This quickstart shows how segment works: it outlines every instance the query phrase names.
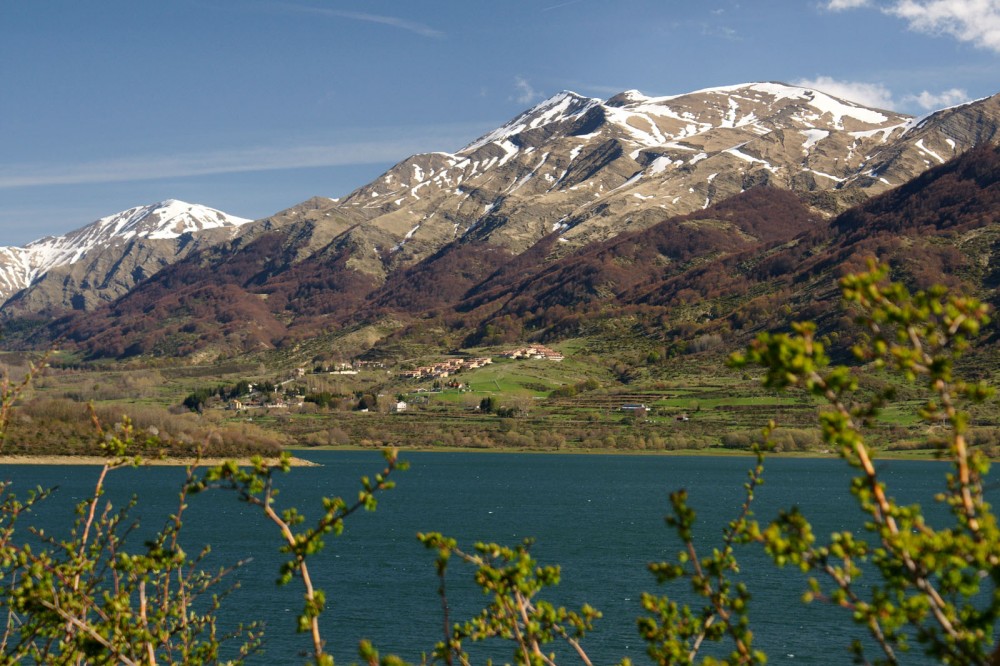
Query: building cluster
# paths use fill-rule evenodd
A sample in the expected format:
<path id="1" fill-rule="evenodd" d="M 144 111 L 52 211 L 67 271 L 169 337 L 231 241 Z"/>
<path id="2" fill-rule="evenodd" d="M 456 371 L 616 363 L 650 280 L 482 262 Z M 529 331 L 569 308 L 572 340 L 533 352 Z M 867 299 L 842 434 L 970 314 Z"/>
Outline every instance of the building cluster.
<path id="1" fill-rule="evenodd" d="M 376 370 L 385 368 L 385 363 L 381 361 L 368 361 L 355 359 L 350 362 L 339 362 L 332 366 L 324 366 L 316 370 L 316 372 L 326 372 L 337 375 L 358 375 L 360 370 Z"/>
<path id="2" fill-rule="evenodd" d="M 492 363 L 492 359 L 488 357 L 477 357 L 475 358 L 455 358 L 432 364 L 428 366 L 423 366 L 410 370 L 405 370 L 400 373 L 402 377 L 414 379 L 439 378 L 447 377 L 459 371 L 475 369 Z"/>
<path id="3" fill-rule="evenodd" d="M 236 411 L 242 411 L 250 409 L 287 409 L 292 407 L 296 407 L 300 408 L 304 405 L 304 401 L 301 397 L 297 397 L 290 401 L 276 393 L 271 395 L 255 394 L 229 400 L 225 405 L 225 409 Z"/>
<path id="4" fill-rule="evenodd" d="M 507 358 L 518 359 L 542 359 L 547 360 L 560 361 L 564 359 L 564 355 L 543 345 L 532 345 L 508 350 L 501 353 L 500 356 Z"/>

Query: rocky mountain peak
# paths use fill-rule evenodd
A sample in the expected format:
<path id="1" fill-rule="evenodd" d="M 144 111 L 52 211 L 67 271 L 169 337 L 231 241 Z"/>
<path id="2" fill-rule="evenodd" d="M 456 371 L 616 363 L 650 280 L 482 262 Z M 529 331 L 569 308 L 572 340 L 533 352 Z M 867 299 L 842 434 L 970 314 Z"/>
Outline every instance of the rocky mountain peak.
<path id="1" fill-rule="evenodd" d="M 635 138 L 652 146 L 672 140 L 677 141 L 713 130 L 743 128 L 762 135 L 779 128 L 786 129 L 845 131 L 900 127 L 908 120 L 908 116 L 866 107 L 811 89 L 774 82 L 760 82 L 704 89 L 680 95 L 651 98 L 629 91 L 616 96 L 612 107 L 620 110 L 610 115 L 613 121 L 638 128 L 644 124 L 649 126 L 644 135 L 633 133 Z M 637 116 L 644 118 L 645 123 L 639 123 Z"/>
<path id="2" fill-rule="evenodd" d="M 637 90 L 627 90 L 615 95 L 604 102 L 605 105 L 611 107 L 621 107 L 649 100 L 650 98 Z"/>
<path id="3" fill-rule="evenodd" d="M 233 216 L 211 208 L 174 199 L 167 199 L 159 203 L 131 208 L 116 214 L 102 218 L 91 224 L 68 234 L 64 237 L 76 244 L 85 239 L 98 242 L 109 240 L 114 237 L 126 240 L 135 237 L 159 239 L 172 239 L 188 233 L 223 227 L 236 228 L 251 221 Z M 47 239 L 29 245 L 45 243 Z"/>
<path id="4" fill-rule="evenodd" d="M 459 151 L 458 155 L 468 155 L 491 143 L 499 143 L 528 131 L 576 119 L 591 109 L 601 104 L 600 100 L 585 97 L 571 91 L 562 91 L 519 115 L 508 123 L 476 140 Z"/>

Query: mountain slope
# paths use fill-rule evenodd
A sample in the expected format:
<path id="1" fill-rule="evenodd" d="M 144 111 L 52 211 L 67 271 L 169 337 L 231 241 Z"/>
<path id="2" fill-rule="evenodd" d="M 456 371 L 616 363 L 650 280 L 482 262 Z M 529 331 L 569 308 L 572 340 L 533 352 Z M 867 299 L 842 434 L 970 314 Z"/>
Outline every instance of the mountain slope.
<path id="1" fill-rule="evenodd" d="M 498 314 L 523 316 L 541 309 L 563 308 L 581 313 L 613 306 L 621 297 L 646 284 L 674 277 L 719 258 L 747 251 L 759 252 L 760 248 L 787 241 L 822 224 L 822 219 L 800 202 L 793 193 L 775 188 L 759 187 L 735 196 L 707 209 L 669 219 L 648 228 L 622 234 L 608 241 L 592 245 L 521 276 L 507 290 L 490 288 L 501 281 L 486 280 L 478 293 L 460 305 L 460 309 L 474 308 L 488 300 L 505 302 Z"/>
<path id="2" fill-rule="evenodd" d="M 753 187 L 764 185 L 797 191 L 808 204 L 830 215 L 900 184 L 983 141 L 995 141 L 1000 127 L 1000 96 L 945 110 L 920 120 L 847 102 L 814 90 L 773 83 L 758 83 L 703 90 L 675 97 L 648 98 L 632 90 L 603 102 L 566 92 L 545 101 L 454 154 L 435 153 L 408 158 L 376 180 L 329 207 L 364 219 L 353 232 L 359 250 L 351 265 L 381 281 L 395 271 L 466 243 L 487 243 L 517 256 L 551 234 L 557 234 L 551 257 L 635 229 L 646 228 L 672 216 L 701 209 Z"/>
<path id="3" fill-rule="evenodd" d="M 267 276 L 267 258 L 278 256 L 285 237 L 278 230 L 216 246 L 165 269 L 124 298 L 72 323 L 67 336 L 96 356 L 175 352 L 194 354 L 221 346 L 230 353 L 268 348 L 302 336 L 309 327 L 331 328 L 352 320 L 372 321 L 391 313 L 413 318 L 412 334 L 424 329 L 423 317 L 455 310 L 473 344 L 499 344 L 527 338 L 549 340 L 599 330 L 603 321 L 627 320 L 648 339 L 661 339 L 671 347 L 710 333 L 734 341 L 795 318 L 820 319 L 828 331 L 840 318 L 835 281 L 842 272 L 863 268 L 865 256 L 878 256 L 894 265 L 895 276 L 918 286 L 945 281 L 993 298 L 1000 279 L 1000 218 L 1000 146 L 982 146 L 826 223 L 787 190 L 757 187 L 714 206 L 575 251 L 553 261 L 544 260 L 556 240 L 556 234 L 517 257 L 483 244 L 458 243 L 410 269 L 397 271 L 381 286 L 344 267 L 339 252 L 317 253 L 284 271 Z"/>
<path id="4" fill-rule="evenodd" d="M 879 182 L 886 186 L 894 186 L 912 180 L 932 166 L 943 164 L 952 158 L 975 146 L 998 143 L 1000 139 L 1000 126 L 997 121 L 1000 116 L 1000 94 L 988 98 L 939 111 L 919 120 L 912 121 L 908 130 L 895 141 L 874 153 L 867 159 L 867 167 L 845 182 L 848 187 L 879 187 L 875 184 Z"/>
<path id="5" fill-rule="evenodd" d="M 340 243 L 349 242 L 353 223 L 339 215 L 328 217 L 318 199 L 246 226 L 235 238 L 207 246 L 160 270 L 122 297 L 82 316 L 66 316 L 49 327 L 49 335 L 77 343 L 92 356 L 128 356 L 146 353 L 210 358 L 273 348 L 289 335 L 289 323 L 297 319 L 300 325 L 328 312 L 341 312 L 348 316 L 377 285 L 370 277 L 343 265 L 350 253 L 341 252 Z"/>
<path id="6" fill-rule="evenodd" d="M 844 327 L 849 320 L 840 309 L 836 280 L 845 273 L 862 270 L 872 256 L 891 267 L 893 279 L 903 280 L 913 289 L 942 283 L 1000 306 L 1000 269 L 1000 216 L 1000 145 L 983 145 L 932 169 L 912 181 L 883 194 L 788 242 L 769 250 L 730 255 L 665 280 L 652 281 L 621 295 L 620 303 L 663 308 L 671 312 L 695 302 L 700 309 L 726 313 L 708 327 L 747 334 L 788 324 L 792 319 L 818 319 L 825 333 Z"/>
<path id="7" fill-rule="evenodd" d="M 548 342 L 581 335 L 602 338 L 613 348 L 621 348 L 621 335 L 674 351 L 697 347 L 706 340 L 733 350 L 759 331 L 785 327 L 795 320 L 813 319 L 834 342 L 851 326 L 851 316 L 842 309 L 836 280 L 847 272 L 863 270 L 871 256 L 890 266 L 893 277 L 917 290 L 941 283 L 1000 305 L 1000 145 L 982 145 L 825 223 L 787 191 L 759 187 L 703 211 L 672 219 L 575 252 L 549 264 L 521 265 L 508 273 L 502 270 L 468 293 L 458 307 L 471 331 L 466 344 L 503 344 L 526 339 Z"/>

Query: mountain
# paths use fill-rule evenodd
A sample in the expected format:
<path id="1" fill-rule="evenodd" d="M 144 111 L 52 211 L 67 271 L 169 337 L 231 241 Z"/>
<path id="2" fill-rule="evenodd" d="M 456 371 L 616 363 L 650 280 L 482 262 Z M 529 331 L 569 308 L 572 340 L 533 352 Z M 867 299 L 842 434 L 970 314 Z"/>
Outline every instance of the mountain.
<path id="1" fill-rule="evenodd" d="M 40 239 L 22 247 L 0 247 L 0 301 L 6 311 L 39 311 L 65 309 L 87 310 L 125 294 L 139 281 L 191 252 L 230 237 L 243 225 L 250 221 L 209 208 L 174 200 L 167 200 L 156 204 L 132 208 L 103 218 L 65 235 Z"/>
<path id="2" fill-rule="evenodd" d="M 793 192 L 764 186 L 748 190 L 703 210 L 670 218 L 648 228 L 623 233 L 610 240 L 593 244 L 551 262 L 522 268 L 512 275 L 502 271 L 485 280 L 458 302 L 459 311 L 474 311 L 486 305 L 488 310 L 496 310 L 485 321 L 508 316 L 527 320 L 527 327 L 538 330 L 553 325 L 562 327 L 559 315 L 593 315 L 630 301 L 622 299 L 635 292 L 648 290 L 668 280 L 679 278 L 723 258 L 761 252 L 763 248 L 787 242 L 826 224 L 823 218 L 800 201 Z"/>
<path id="3" fill-rule="evenodd" d="M 920 137 L 909 139 L 918 122 L 907 116 L 859 106 L 817 91 L 774 83 L 758 83 L 705 90 L 673 97 L 648 98 L 632 90 L 603 102 L 566 92 L 545 101 L 454 154 L 436 153 L 411 157 L 336 204 L 338 210 L 353 209 L 368 217 L 368 225 L 391 236 L 383 263 L 402 266 L 429 255 L 450 240 L 485 241 L 520 253 L 548 234 L 556 231 L 564 247 L 576 247 L 632 229 L 646 227 L 670 216 L 701 209 L 754 186 L 769 185 L 805 193 L 838 192 L 840 196 L 824 198 L 832 212 L 842 208 L 841 200 L 855 202 L 908 180 L 932 164 L 927 159 L 949 159 L 981 141 L 988 132 L 950 134 L 935 117 L 919 123 Z M 979 116 L 990 116 L 989 130 L 995 135 L 1000 113 L 1000 99 L 994 99 Z M 967 115 L 968 111 L 952 111 L 951 117 Z"/>
<path id="4" fill-rule="evenodd" d="M 324 332 L 334 333 L 373 323 L 397 336 L 420 329 L 447 345 L 474 329 L 467 342 L 558 334 L 574 316 L 592 325 L 598 312 L 618 312 L 620 306 L 661 309 L 659 316 L 684 323 L 680 335 L 725 318 L 736 307 L 766 292 L 804 259 L 794 248 L 810 247 L 817 257 L 842 229 L 827 224 L 834 216 L 895 191 L 979 145 L 996 144 L 1000 127 L 1000 94 L 918 119 L 853 104 L 814 90 L 774 83 L 753 83 L 654 99 L 630 90 L 604 101 L 565 92 L 545 101 L 456 152 L 413 155 L 343 199 L 315 198 L 239 229 L 236 235 L 194 251 L 153 273 L 121 297 L 82 317 L 63 318 L 47 331 L 81 345 L 90 355 L 181 354 L 203 359 L 294 344 Z M 735 257 L 758 273 L 744 275 L 728 267 Z M 446 328 L 427 333 L 430 321 L 446 321 Z M 697 301 L 722 298 L 710 307 Z M 802 241 L 815 233 L 817 246 Z"/>
<path id="5" fill-rule="evenodd" d="M 564 91 L 454 153 L 440 152 L 411 156 L 341 200 L 311 200 L 309 224 L 293 230 L 300 239 L 325 230 L 324 241 L 339 233 L 339 251 L 351 253 L 346 265 L 379 283 L 444 251 L 483 255 L 482 247 L 494 248 L 494 256 L 516 256 L 555 234 L 549 257 L 705 207 L 762 184 L 792 190 L 819 212 L 829 216 L 897 185 L 981 142 L 996 140 L 1000 119 L 1000 95 L 918 119 L 862 106 L 813 90 L 776 83 L 755 83 L 696 91 L 680 96 L 648 98 L 632 90 L 603 101 Z M 324 219 L 339 219 L 339 226 L 327 224 Z M 482 271 L 469 279 L 486 277 Z"/>
<path id="6" fill-rule="evenodd" d="M 707 206 L 754 186 L 765 184 L 806 192 L 836 189 L 867 170 L 870 157 L 903 136 L 914 121 L 906 116 L 862 107 L 807 89 L 768 82 L 704 90 L 676 97 L 647 98 L 633 90 L 602 101 L 564 92 L 547 100 L 455 153 L 434 153 L 410 157 L 331 207 L 365 217 L 364 233 L 382 235 L 378 252 L 382 262 L 366 261 L 359 268 L 378 276 L 388 267 L 413 264 L 454 240 L 488 242 L 519 254 L 548 234 L 556 231 L 564 248 L 575 247 Z M 857 189 L 879 191 L 889 186 L 884 178 L 857 184 Z M 956 143 L 949 156 L 970 147 Z"/>
<path id="7" fill-rule="evenodd" d="M 68 335 L 95 356 L 126 355 L 180 349 L 194 358 L 294 344 L 320 331 L 349 330 L 346 320 L 380 322 L 395 316 L 396 324 L 383 341 L 369 340 L 389 357 L 397 341 L 422 340 L 445 346 L 509 344 L 527 339 L 548 342 L 582 335 L 603 338 L 620 349 L 621 335 L 670 350 L 698 349 L 707 343 L 737 345 L 759 331 L 785 326 L 793 319 L 818 319 L 823 333 L 834 333 L 850 322 L 840 310 L 836 279 L 846 271 L 862 269 L 867 256 L 878 256 L 893 267 L 894 276 L 920 288 L 942 281 L 999 305 L 1000 224 L 993 213 L 1000 204 L 1000 147 L 983 145 L 829 221 L 822 218 L 790 191 L 767 187 L 754 188 L 706 209 L 596 243 L 545 262 L 552 240 L 517 256 L 497 257 L 488 278 L 470 281 L 468 268 L 490 253 L 469 243 L 398 272 L 379 288 L 359 283 L 317 291 L 340 301 L 329 309 L 342 319 L 325 318 L 317 330 L 308 327 L 316 321 L 303 315 L 288 326 L 288 305 L 311 299 L 310 288 L 287 277 L 297 291 L 280 294 L 273 281 L 240 289 L 239 280 L 276 253 L 281 234 L 263 234 L 223 264 L 203 263 L 204 274 L 187 274 L 194 256 L 167 269 L 125 297 L 75 324 Z M 300 277 L 319 266 L 309 259 L 298 265 Z M 270 294 L 279 294 L 282 309 L 269 308 Z"/>

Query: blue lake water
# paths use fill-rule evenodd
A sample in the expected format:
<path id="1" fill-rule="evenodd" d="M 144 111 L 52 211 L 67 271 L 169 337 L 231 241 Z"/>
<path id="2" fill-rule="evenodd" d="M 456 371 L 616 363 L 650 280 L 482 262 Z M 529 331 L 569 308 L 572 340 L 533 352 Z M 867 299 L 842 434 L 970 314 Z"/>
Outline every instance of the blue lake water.
<path id="1" fill-rule="evenodd" d="M 415 539 L 416 532 L 439 531 L 456 538 L 469 551 L 476 540 L 515 545 L 528 536 L 537 539 L 532 551 L 541 563 L 562 565 L 562 583 L 546 598 L 573 608 L 589 602 L 605 615 L 583 644 L 595 664 L 612 664 L 627 656 L 637 663 L 649 663 L 635 627 L 641 591 L 685 595 L 684 583 L 660 588 L 645 568 L 649 562 L 672 558 L 680 544 L 664 523 L 670 491 L 685 487 L 699 516 L 698 536 L 706 548 L 718 543 L 722 527 L 739 512 L 750 458 L 404 452 L 412 468 L 397 475 L 397 488 L 382 495 L 377 512 L 351 516 L 342 537 L 327 539 L 327 547 L 310 566 L 316 585 L 326 591 L 329 611 L 323 615 L 324 636 L 338 663 L 356 662 L 358 638 L 370 638 L 380 650 L 416 662 L 441 636 L 442 618 L 432 554 Z M 302 594 L 297 581 L 284 588 L 274 586 L 280 561 L 277 529 L 230 493 L 216 491 L 192 497 L 183 535 L 187 551 L 194 552 L 207 542 L 213 545 L 210 568 L 252 558 L 237 574 L 241 587 L 225 602 L 223 617 L 267 622 L 266 650 L 253 664 L 300 664 L 308 637 L 293 632 Z M 770 663 L 851 664 L 846 645 L 863 632 L 852 627 L 844 611 L 819 604 L 801 605 L 802 577 L 775 568 L 756 547 L 742 553 L 743 577 L 754 596 L 750 612 L 756 646 L 768 653 Z M 770 459 L 753 508 L 762 522 L 795 503 L 802 508 L 820 535 L 848 528 L 860 534 L 863 521 L 848 491 L 850 471 L 838 460 Z M 279 507 L 295 506 L 316 516 L 321 496 L 356 497 L 359 476 L 379 471 L 382 461 L 378 452 L 304 452 L 321 467 L 297 468 L 280 481 Z M 56 496 L 40 508 L 34 522 L 55 529 L 72 521 L 71 505 L 91 491 L 98 468 L 67 466 L 0 466 L 0 478 L 13 480 L 19 492 L 38 485 L 60 487 Z M 115 471 L 110 477 L 108 498 L 120 503 L 136 492 L 140 503 L 133 513 L 148 528 L 158 527 L 175 507 L 182 469 L 157 467 Z M 930 497 L 943 488 L 943 463 L 894 461 L 879 463 L 892 493 L 901 500 L 931 504 Z M 454 563 L 448 580 L 453 622 L 469 617 L 488 601 L 471 584 L 471 570 Z M 511 661 L 511 649 L 501 644 L 476 653 L 478 663 L 488 654 L 502 663 Z"/>

